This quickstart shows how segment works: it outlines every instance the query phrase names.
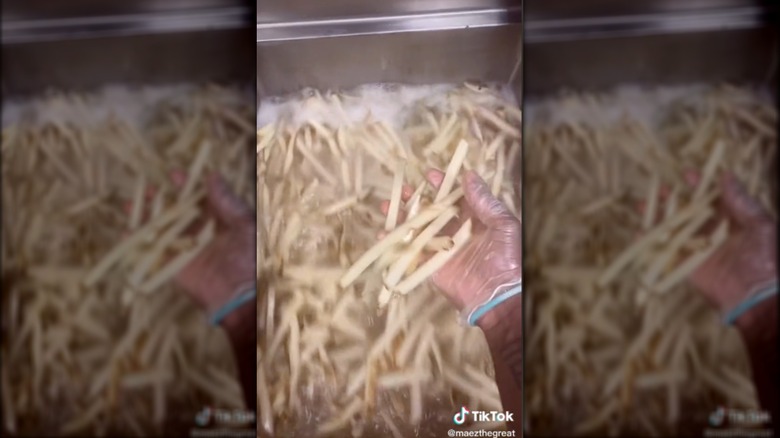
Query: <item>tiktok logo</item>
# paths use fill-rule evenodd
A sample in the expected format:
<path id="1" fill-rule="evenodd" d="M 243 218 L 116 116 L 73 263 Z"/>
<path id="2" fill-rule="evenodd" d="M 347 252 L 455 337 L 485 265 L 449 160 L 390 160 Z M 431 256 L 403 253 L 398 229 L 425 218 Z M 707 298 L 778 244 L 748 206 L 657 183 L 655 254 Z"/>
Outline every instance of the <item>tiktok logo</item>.
<path id="1" fill-rule="evenodd" d="M 209 422 L 211 418 L 212 411 L 209 407 L 205 407 L 202 411 L 198 412 L 195 417 L 195 421 L 198 426 L 206 426 Z"/>
<path id="2" fill-rule="evenodd" d="M 709 417 L 709 424 L 716 427 L 722 425 L 725 417 L 725 411 L 724 407 L 719 407 L 718 409 L 711 413 Z"/>
<path id="3" fill-rule="evenodd" d="M 462 407 L 459 413 L 456 413 L 453 418 L 454 423 L 457 425 L 461 425 L 465 423 L 467 416 L 470 412 L 467 408 L 463 407 Z"/>

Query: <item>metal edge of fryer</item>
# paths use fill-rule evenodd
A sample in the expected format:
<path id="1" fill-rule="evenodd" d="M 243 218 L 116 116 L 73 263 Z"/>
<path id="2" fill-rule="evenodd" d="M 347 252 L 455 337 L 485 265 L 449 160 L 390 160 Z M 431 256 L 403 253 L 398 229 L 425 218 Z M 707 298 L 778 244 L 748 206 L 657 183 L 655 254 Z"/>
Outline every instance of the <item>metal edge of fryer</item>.
<path id="1" fill-rule="evenodd" d="M 258 97 L 284 95 L 306 87 L 323 88 L 348 88 L 367 83 L 392 83 L 425 84 L 462 81 L 468 79 L 507 82 L 519 98 L 522 93 L 522 9 L 520 1 L 504 7 L 469 8 L 360 16 L 326 17 L 293 21 L 257 22 L 256 27 Z"/>
<path id="2" fill-rule="evenodd" d="M 525 21 L 525 94 L 532 99 L 563 89 L 594 90 L 608 89 L 622 84 L 651 85 L 703 82 L 712 83 L 726 82 L 755 84 L 775 88 L 777 80 L 777 8 L 771 5 L 753 6 L 736 7 L 607 16 L 583 16 L 549 15 L 540 19 L 533 19 Z"/>
<path id="3" fill-rule="evenodd" d="M 4 19 L 2 23 L 2 90 L 5 97 L 21 98 L 54 89 L 64 89 L 76 91 L 92 90 L 111 83 L 158 85 L 181 83 L 202 83 L 206 82 L 252 84 L 254 80 L 254 46 L 252 41 L 254 8 L 240 6 L 209 8 L 143 12 L 111 15 L 89 15 L 73 17 L 49 17 L 42 11 L 39 17 L 26 17 L 22 19 Z"/>

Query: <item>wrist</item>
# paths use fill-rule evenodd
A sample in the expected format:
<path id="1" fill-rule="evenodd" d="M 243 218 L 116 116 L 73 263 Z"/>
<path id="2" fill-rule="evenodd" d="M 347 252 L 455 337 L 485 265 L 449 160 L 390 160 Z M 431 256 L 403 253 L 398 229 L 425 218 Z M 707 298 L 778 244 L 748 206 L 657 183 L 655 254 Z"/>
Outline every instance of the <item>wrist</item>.
<path id="1" fill-rule="evenodd" d="M 256 283 L 252 280 L 249 281 L 241 282 L 234 286 L 228 289 L 224 289 L 221 294 L 216 294 L 220 299 L 211 303 L 207 308 L 207 312 L 211 323 L 215 325 L 219 325 L 226 329 L 231 330 L 242 328 L 246 326 L 253 327 L 256 325 L 255 318 L 256 309 Z"/>
<path id="2" fill-rule="evenodd" d="M 743 337 L 748 343 L 763 337 L 773 338 L 776 334 L 777 328 L 777 308 L 778 304 L 777 297 L 777 293 L 774 296 L 759 303 L 742 313 L 734 322 L 734 326 L 739 330 Z"/>
<path id="3" fill-rule="evenodd" d="M 477 323 L 484 333 L 490 345 L 501 344 L 521 335 L 522 331 L 522 295 L 517 295 L 510 298 L 481 317 Z"/>
<path id="4" fill-rule="evenodd" d="M 256 329 L 256 322 L 257 318 L 255 300 L 244 304 L 226 316 L 218 325 L 224 328 L 230 337 L 235 342 L 246 336 L 254 334 Z"/>

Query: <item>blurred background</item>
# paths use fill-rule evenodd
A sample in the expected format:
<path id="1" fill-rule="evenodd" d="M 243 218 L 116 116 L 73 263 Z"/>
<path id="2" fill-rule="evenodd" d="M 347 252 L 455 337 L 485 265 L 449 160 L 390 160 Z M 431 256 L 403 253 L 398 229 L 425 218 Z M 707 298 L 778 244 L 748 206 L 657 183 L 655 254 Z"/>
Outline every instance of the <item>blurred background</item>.
<path id="1" fill-rule="evenodd" d="M 212 225 L 192 235 L 192 223 L 211 220 L 204 208 L 205 174 L 216 171 L 250 207 L 254 202 L 253 138 L 255 113 L 253 3 L 227 0 L 95 1 L 2 1 L 2 414 L 3 436 L 188 436 L 193 429 L 221 427 L 240 429 L 253 421 L 254 411 L 235 423 L 217 424 L 215 413 L 246 411 L 231 345 L 223 330 L 210 326 L 204 312 L 180 288 L 175 280 L 178 270 L 211 240 Z M 187 171 L 192 182 L 184 191 L 169 178 L 175 172 Z"/>
<path id="2" fill-rule="evenodd" d="M 775 221 L 777 208 L 777 11 L 773 2 L 728 0 L 652 1 L 526 1 L 524 9 L 524 168 L 525 404 L 526 426 L 530 436 L 702 436 L 709 429 L 767 428 L 765 421 L 753 424 L 714 422 L 725 413 L 763 413 L 750 364 L 756 361 L 737 330 L 724 326 L 715 307 L 690 280 L 700 273 L 703 260 L 722 243 L 702 221 L 723 219 L 717 176 L 708 180 L 706 189 L 694 191 L 684 175 L 701 174 L 708 162 L 711 176 L 731 172 Z M 683 219 L 676 225 L 665 222 L 686 208 L 697 211 L 699 218 Z M 706 191 L 716 202 L 700 200 Z M 740 233 L 731 222 L 727 234 Z"/>
<path id="3" fill-rule="evenodd" d="M 86 89 L 110 82 L 157 84 L 186 81 L 246 81 L 252 70 L 251 44 L 253 3 L 235 0 L 185 0 L 126 2 L 81 0 L 74 2 L 4 0 L 2 21 L 3 79 L 4 96 L 38 92 L 51 88 Z"/>

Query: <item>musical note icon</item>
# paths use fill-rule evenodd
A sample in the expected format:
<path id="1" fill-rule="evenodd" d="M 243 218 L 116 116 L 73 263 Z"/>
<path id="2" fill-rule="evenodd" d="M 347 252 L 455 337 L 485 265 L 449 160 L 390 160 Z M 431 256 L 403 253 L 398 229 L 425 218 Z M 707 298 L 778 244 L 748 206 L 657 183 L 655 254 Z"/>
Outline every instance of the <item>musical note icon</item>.
<path id="1" fill-rule="evenodd" d="M 211 410 L 209 407 L 205 407 L 202 411 L 198 412 L 195 417 L 195 421 L 198 426 L 205 426 L 209 423 L 211 416 Z"/>
<path id="2" fill-rule="evenodd" d="M 710 425 L 714 426 L 718 426 L 722 425 L 725 417 L 725 408 L 721 406 L 709 415 L 709 421 Z"/>

